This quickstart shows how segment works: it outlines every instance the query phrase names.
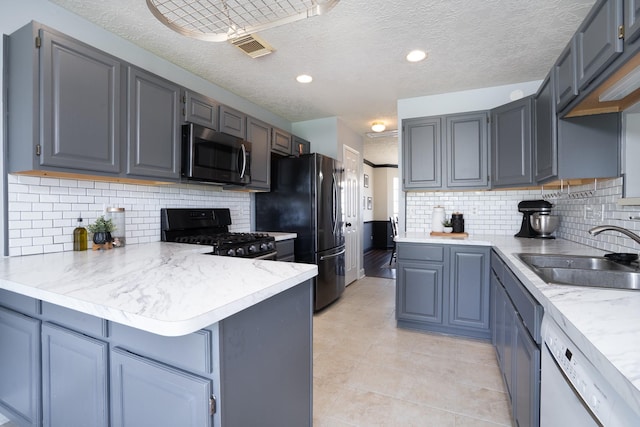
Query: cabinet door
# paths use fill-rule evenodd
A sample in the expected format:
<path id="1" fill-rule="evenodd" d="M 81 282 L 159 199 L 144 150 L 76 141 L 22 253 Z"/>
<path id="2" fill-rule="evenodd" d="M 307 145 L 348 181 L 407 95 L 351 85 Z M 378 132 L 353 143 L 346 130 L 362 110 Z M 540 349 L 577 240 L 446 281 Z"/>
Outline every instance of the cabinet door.
<path id="1" fill-rule="evenodd" d="M 268 124 L 251 117 L 247 117 L 247 139 L 251 144 L 251 181 L 247 188 L 270 190 L 270 185 L 271 146 L 271 128 Z"/>
<path id="2" fill-rule="evenodd" d="M 280 129 L 274 128 L 273 127 L 272 144 L 271 150 L 280 154 L 288 156 L 292 153 L 292 135 L 289 133 Z"/>
<path id="3" fill-rule="evenodd" d="M 623 0 L 600 0 L 585 19 L 576 34 L 578 87 L 581 91 L 610 64 L 623 51 L 623 38 L 619 36 L 619 27 L 623 25 Z"/>
<path id="4" fill-rule="evenodd" d="M 532 125 L 532 107 L 533 97 L 527 97 L 492 110 L 491 115 L 492 130 L 491 134 L 492 140 L 491 149 L 492 187 L 500 187 L 516 185 L 527 185 L 533 183 L 532 162 L 532 136 L 533 132 Z"/>
<path id="5" fill-rule="evenodd" d="M 159 178 L 174 179 L 179 179 L 180 132 L 180 87 L 156 76 L 134 67 L 129 67 L 128 84 L 128 113 L 129 117 L 128 128 L 128 155 L 127 174 Z"/>
<path id="6" fill-rule="evenodd" d="M 403 135 L 402 139 L 403 149 L 403 189 L 442 188 L 442 157 L 441 124 L 440 117 L 403 120 Z"/>
<path id="7" fill-rule="evenodd" d="M 203 95 L 190 91 L 185 91 L 184 98 L 185 107 L 184 110 L 184 121 L 186 122 L 198 124 L 217 131 L 219 128 L 219 103 L 212 99 Z"/>
<path id="8" fill-rule="evenodd" d="M 400 261 L 397 264 L 398 283 L 397 294 L 397 319 L 402 320 L 410 320 L 433 323 L 442 324 L 443 320 L 443 300 L 444 264 L 411 263 Z"/>
<path id="9" fill-rule="evenodd" d="M 43 422 L 43 426 L 109 426 L 108 395 L 108 347 L 106 343 L 46 322 L 42 327 L 42 350 Z"/>
<path id="10" fill-rule="evenodd" d="M 515 386 L 515 390 L 512 396 L 512 406 L 514 414 L 514 418 L 517 426 L 539 426 L 540 394 L 540 350 L 528 334 L 524 325 L 520 319 L 516 318 L 515 330 L 516 342 L 514 358 L 515 362 L 514 366 Z"/>
<path id="11" fill-rule="evenodd" d="M 555 102 L 558 112 L 578 95 L 577 78 L 577 74 L 576 43 L 577 37 L 573 37 L 572 39 L 560 55 L 552 69 L 554 75 L 555 93 Z"/>
<path id="12" fill-rule="evenodd" d="M 534 148 L 535 182 L 541 182 L 552 178 L 558 175 L 558 163 L 556 104 L 554 98 L 554 78 L 552 72 L 543 82 L 540 88 L 534 98 L 534 115 L 535 127 Z"/>
<path id="13" fill-rule="evenodd" d="M 116 347 L 111 352 L 111 426 L 116 427 L 149 426 L 163 427 L 186 426 L 212 426 L 211 404 L 212 385 L 210 380 L 159 363 L 125 351 Z"/>
<path id="14" fill-rule="evenodd" d="M 449 324 L 463 327 L 489 331 L 490 305 L 489 266 L 489 248 L 476 248 L 460 246 L 452 246 L 450 251 L 449 294 Z"/>
<path id="15" fill-rule="evenodd" d="M 64 36 L 40 30 L 42 45 L 40 49 L 41 59 L 40 77 L 41 85 L 41 116 L 42 148 L 40 158 L 40 165 L 114 173 L 120 173 L 121 119 L 121 64 L 117 59 Z"/>
<path id="16" fill-rule="evenodd" d="M 244 139 L 246 138 L 246 124 L 247 116 L 243 113 L 225 105 L 220 105 L 219 110 L 219 122 L 220 132 L 222 132 Z"/>
<path id="17" fill-rule="evenodd" d="M 447 167 L 447 188 L 488 188 L 488 114 L 485 112 L 447 116 L 445 130 L 446 137 Z"/>
<path id="18" fill-rule="evenodd" d="M 308 141 L 294 135 L 293 138 L 293 150 L 292 154 L 296 156 L 299 156 L 305 154 L 309 154 L 311 151 L 310 147 L 311 145 L 310 141 Z"/>
<path id="19" fill-rule="evenodd" d="M 2 339 L 2 346 L 0 346 L 0 407 L 5 414 L 13 420 L 17 420 L 19 425 L 36 426 L 41 425 L 41 390 L 40 381 L 41 375 L 40 352 L 40 321 L 0 307 L 0 335 Z"/>
<path id="20" fill-rule="evenodd" d="M 640 0 L 625 0 L 624 14 L 625 18 L 625 43 L 630 44 L 636 41 L 640 35 Z"/>

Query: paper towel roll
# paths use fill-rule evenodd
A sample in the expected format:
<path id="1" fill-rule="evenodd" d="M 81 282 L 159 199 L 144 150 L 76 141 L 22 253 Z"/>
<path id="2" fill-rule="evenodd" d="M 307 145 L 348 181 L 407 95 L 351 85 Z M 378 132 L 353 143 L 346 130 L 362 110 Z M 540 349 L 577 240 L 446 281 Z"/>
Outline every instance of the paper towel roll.
<path id="1" fill-rule="evenodd" d="M 444 207 L 437 206 L 433 208 L 432 219 L 432 223 L 431 230 L 434 232 L 443 232 L 444 228 L 443 223 L 445 219 L 445 212 Z"/>

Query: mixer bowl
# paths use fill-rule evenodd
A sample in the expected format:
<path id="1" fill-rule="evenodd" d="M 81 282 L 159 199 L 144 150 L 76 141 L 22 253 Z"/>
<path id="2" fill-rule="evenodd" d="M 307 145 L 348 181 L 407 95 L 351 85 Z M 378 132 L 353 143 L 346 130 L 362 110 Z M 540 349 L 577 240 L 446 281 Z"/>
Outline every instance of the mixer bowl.
<path id="1" fill-rule="evenodd" d="M 534 213 L 530 218 L 531 225 L 534 230 L 539 233 L 542 237 L 546 237 L 551 235 L 558 227 L 560 222 L 560 218 L 559 216 L 536 213 Z"/>

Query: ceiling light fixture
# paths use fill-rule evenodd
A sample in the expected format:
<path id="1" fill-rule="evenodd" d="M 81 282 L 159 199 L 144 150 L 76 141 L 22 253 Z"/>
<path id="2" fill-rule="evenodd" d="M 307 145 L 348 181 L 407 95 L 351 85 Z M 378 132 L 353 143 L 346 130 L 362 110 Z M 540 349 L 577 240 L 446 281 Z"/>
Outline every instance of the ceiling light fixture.
<path id="1" fill-rule="evenodd" d="M 305 74 L 301 74 L 296 77 L 296 80 L 300 83 L 311 83 L 313 80 L 312 76 Z"/>
<path id="2" fill-rule="evenodd" d="M 291 0 L 287 1 L 277 0 L 146 0 L 147 6 L 155 17 L 166 26 L 183 35 L 194 38 L 207 41 L 221 42 L 329 12 L 340 0 Z"/>
<path id="3" fill-rule="evenodd" d="M 426 59 L 427 55 L 425 51 L 419 50 L 414 50 L 410 52 L 409 52 L 406 57 L 407 61 L 412 62 L 418 62 L 423 60 Z"/>
<path id="4" fill-rule="evenodd" d="M 372 131 L 377 132 L 381 132 L 385 130 L 386 128 L 385 124 L 382 122 L 373 122 L 371 127 Z"/>

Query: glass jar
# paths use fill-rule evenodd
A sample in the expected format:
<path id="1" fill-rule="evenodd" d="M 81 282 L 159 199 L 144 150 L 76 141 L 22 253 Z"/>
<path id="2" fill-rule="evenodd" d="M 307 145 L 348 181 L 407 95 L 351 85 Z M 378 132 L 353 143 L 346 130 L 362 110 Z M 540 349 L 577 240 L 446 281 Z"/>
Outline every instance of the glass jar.
<path id="1" fill-rule="evenodd" d="M 111 233 L 113 240 L 113 247 L 124 247 L 126 242 L 125 212 L 125 208 L 118 208 L 110 207 L 106 209 L 106 218 L 111 219 L 115 226 L 115 230 Z"/>

